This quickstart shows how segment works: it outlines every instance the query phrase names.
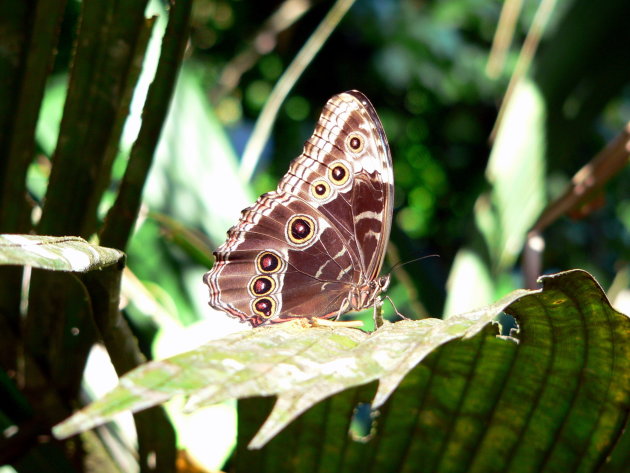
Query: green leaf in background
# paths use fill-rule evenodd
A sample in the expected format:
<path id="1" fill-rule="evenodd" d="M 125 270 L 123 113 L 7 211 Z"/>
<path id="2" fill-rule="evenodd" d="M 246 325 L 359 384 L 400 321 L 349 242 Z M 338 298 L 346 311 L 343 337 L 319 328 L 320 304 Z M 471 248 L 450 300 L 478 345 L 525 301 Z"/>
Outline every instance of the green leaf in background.
<path id="1" fill-rule="evenodd" d="M 444 318 L 463 312 L 472 308 L 481 306 L 491 300 L 494 294 L 493 287 L 494 282 L 490 276 L 489 271 L 482 259 L 477 253 L 470 249 L 462 248 L 456 255 L 452 265 L 447 284 L 449 295 L 446 300 L 446 304 L 444 310 Z"/>
<path id="2" fill-rule="evenodd" d="M 477 217 L 478 226 L 485 238 L 492 256 L 493 270 L 501 270 L 513 265 L 521 250 L 527 233 L 537 218 L 545 202 L 544 172 L 545 164 L 545 105 L 539 92 L 534 83 L 523 80 L 516 87 L 500 124 L 486 171 L 487 179 L 492 184 L 491 207 L 481 207 L 493 214 L 494 226 L 483 225 L 488 219 Z"/>
<path id="3" fill-rule="evenodd" d="M 474 215 L 477 228 L 486 246 L 480 251 L 481 241 L 469 243 L 469 247 L 464 247 L 459 250 L 450 269 L 448 285 L 449 289 L 444 311 L 447 316 L 488 302 L 516 287 L 509 281 L 507 291 L 501 283 L 505 281 L 506 270 L 514 265 L 521 251 L 528 231 L 534 223 L 545 203 L 545 105 L 534 83 L 524 79 L 516 86 L 500 123 L 486 169 L 486 177 L 492 187 L 489 192 L 478 197 L 474 210 Z"/>
<path id="4" fill-rule="evenodd" d="M 180 250 L 174 245 L 165 245 L 165 232 L 168 236 L 173 233 L 165 221 L 170 218 L 189 228 L 200 229 L 213 240 L 216 246 L 224 239 L 226 230 L 237 220 L 241 210 L 255 200 L 238 174 L 237 158 L 225 132 L 208 103 L 201 84 L 201 78 L 192 67 L 184 67 L 181 72 L 168 116 L 145 189 L 143 201 L 154 213 L 138 229 L 128 248 L 129 268 L 144 282 L 159 286 L 171 301 L 172 316 L 186 326 L 210 312 L 207 302 L 207 292 L 201 283 L 201 276 L 208 268 L 182 257 Z"/>
<path id="5" fill-rule="evenodd" d="M 200 75 L 191 67 L 182 67 L 178 83 L 145 192 L 145 200 L 154 210 L 176 215 L 179 220 L 188 225 L 202 228 L 205 233 L 219 242 L 225 238 L 225 233 L 238 217 L 242 208 L 251 203 L 254 199 L 248 187 L 238 175 L 236 155 L 225 131 L 209 104 L 203 90 Z"/>
<path id="6" fill-rule="evenodd" d="M 298 49 L 318 36 L 314 26 L 351 2 L 192 2 L 188 0 L 127 0 L 123 2 L 8 0 L 0 20 L 0 233 L 9 234 L 0 246 L 0 469 L 20 473 L 64 471 L 173 472 L 176 452 L 210 471 L 362 471 L 629 471 L 630 445 L 628 430 L 627 319 L 608 307 L 597 287 L 583 272 L 547 279 L 542 292 L 521 293 L 507 309 L 520 320 L 519 343 L 501 336 L 490 321 L 502 303 L 462 316 L 468 310 L 491 303 L 534 277 L 518 264 L 523 240 L 545 197 L 561 195 L 570 178 L 615 136 L 627 141 L 630 65 L 627 59 L 628 1 L 499 2 L 495 0 L 426 2 L 357 2 L 332 29 L 318 56 L 306 61 Z M 312 131 L 317 112 L 330 95 L 355 87 L 368 95 L 383 119 L 394 159 L 396 191 L 391 267 L 433 254 L 441 255 L 404 268 L 389 294 L 403 313 L 414 314 L 445 314 L 452 319 L 397 323 L 375 333 L 285 326 L 224 338 L 223 332 L 245 326 L 210 309 L 201 276 L 212 263 L 212 251 L 254 196 L 273 188 Z M 628 167 L 607 184 L 599 209 L 578 222 L 563 218 L 546 229 L 543 271 L 582 267 L 594 272 L 617 305 L 628 292 Z M 105 376 L 102 367 L 84 361 L 102 342 L 119 378 L 150 359 L 171 361 L 146 366 L 136 401 L 184 393 L 168 404 L 170 422 L 160 406 L 134 415 L 138 442 L 127 441 L 114 423 L 62 442 L 48 441 L 51 428 L 87 402 L 82 386 Z M 265 148 L 252 183 L 243 182 L 236 171 L 255 122 L 268 128 L 274 122 L 272 134 L 257 143 Z M 128 270 L 122 276 L 123 254 L 87 244 L 97 234 L 102 245 L 126 251 Z M 231 400 L 186 415 L 180 405 L 201 406 L 221 398 Z M 291 77 L 291 89 L 284 104 L 270 103 Z M 236 440 L 236 405 L 239 413 L 237 454 L 223 466 Z M 472 333 L 475 313 L 482 328 L 472 338 L 459 339 L 464 332 Z M 515 320 L 502 313 L 503 335 Z M 216 340 L 191 354 L 177 355 L 209 340 Z M 33 232 L 60 237 L 32 240 Z M 262 108 L 279 112 L 271 122 Z M 265 448 L 248 451 L 251 440 Z"/>
<path id="7" fill-rule="evenodd" d="M 475 467 L 471 471 L 488 471 L 492 461 L 512 471 L 538 471 L 546 463 L 559 468 L 568 462 L 583 461 L 587 471 L 607 456 L 621 435 L 630 395 L 630 319 L 612 309 L 598 284 L 585 271 L 575 270 L 544 278 L 542 291 L 516 291 L 492 306 L 443 320 L 403 321 L 385 326 L 369 334 L 355 329 L 303 328 L 296 324 L 284 324 L 241 333 L 208 343 L 195 350 L 161 361 L 151 362 L 124 376 L 118 388 L 54 428 L 55 435 L 62 438 L 105 422 L 124 409 L 140 410 L 182 394 L 190 396 L 188 406 L 194 408 L 232 398 L 278 395 L 278 400 L 271 414 L 249 446 L 260 449 L 293 419 L 331 395 L 378 379 L 379 386 L 371 405 L 375 409 L 382 406 L 402 421 L 412 413 L 419 418 L 407 424 L 409 443 L 396 449 L 398 455 L 411 455 L 406 449 L 415 449 L 413 458 L 446 466 L 455 456 Z M 414 406 L 408 413 L 395 413 L 399 400 L 384 404 L 390 396 L 398 397 L 397 386 L 405 393 L 405 377 L 416 379 L 420 369 L 425 395 L 405 398 L 401 405 Z M 503 311 L 513 315 L 521 325 L 517 345 L 514 339 L 499 338 L 490 321 Z M 443 353 L 459 364 L 456 370 L 431 374 L 436 365 L 418 365 L 431 351 L 441 364 Z M 563 451 L 577 448 L 583 456 L 566 458 Z M 347 442 L 345 435 L 329 442 Z M 460 337 L 471 341 L 460 341 L 441 346 Z M 374 471 L 397 471 L 388 466 Z M 433 442 L 424 447 L 421 438 Z M 393 462 L 391 456 L 380 461 Z"/>

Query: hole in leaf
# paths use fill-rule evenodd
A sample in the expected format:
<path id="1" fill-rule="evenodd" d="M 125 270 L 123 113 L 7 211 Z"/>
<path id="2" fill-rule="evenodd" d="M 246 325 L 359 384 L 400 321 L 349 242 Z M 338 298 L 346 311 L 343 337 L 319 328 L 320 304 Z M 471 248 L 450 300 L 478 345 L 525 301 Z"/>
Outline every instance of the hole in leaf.
<path id="1" fill-rule="evenodd" d="M 376 432 L 376 422 L 375 420 L 378 415 L 378 411 L 371 408 L 371 404 L 367 403 L 360 403 L 355 407 L 351 421 L 349 431 L 350 436 L 355 442 L 366 443 L 373 437 Z"/>
<path id="2" fill-rule="evenodd" d="M 502 312 L 496 317 L 496 321 L 498 321 L 501 327 L 501 336 L 516 336 L 516 332 L 517 332 L 519 328 L 516 320 L 512 316 Z"/>

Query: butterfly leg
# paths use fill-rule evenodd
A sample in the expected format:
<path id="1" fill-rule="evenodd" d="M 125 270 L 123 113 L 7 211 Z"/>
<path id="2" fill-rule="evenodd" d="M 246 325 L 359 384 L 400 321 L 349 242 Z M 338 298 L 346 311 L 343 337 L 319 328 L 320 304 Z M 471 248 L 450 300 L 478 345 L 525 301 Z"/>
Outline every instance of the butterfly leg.
<path id="1" fill-rule="evenodd" d="M 390 296 L 385 295 L 385 296 L 391 304 L 397 316 L 404 320 L 412 320 L 412 319 L 406 316 L 397 310 L 397 308 L 394 303 Z"/>
<path id="2" fill-rule="evenodd" d="M 345 299 L 342 303 L 334 319 L 336 321 L 338 321 L 341 316 L 348 311 L 350 307 L 350 303 L 348 299 Z"/>

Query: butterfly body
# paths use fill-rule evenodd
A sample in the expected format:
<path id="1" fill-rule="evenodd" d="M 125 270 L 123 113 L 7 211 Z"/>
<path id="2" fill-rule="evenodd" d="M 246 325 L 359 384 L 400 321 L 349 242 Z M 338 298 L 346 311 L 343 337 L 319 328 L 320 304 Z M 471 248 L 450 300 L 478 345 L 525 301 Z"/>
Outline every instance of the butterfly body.
<path id="1" fill-rule="evenodd" d="M 355 90 L 333 96 L 325 106 L 313 134 L 305 144 L 302 154 L 294 160 L 276 190 L 262 195 L 253 205 L 242 212 L 239 222 L 229 230 L 227 241 L 215 251 L 216 263 L 203 278 L 210 290 L 210 305 L 255 326 L 298 318 L 327 318 L 336 317 L 350 310 L 359 310 L 374 305 L 389 283 L 389 276 L 379 277 L 391 226 L 393 199 L 393 178 L 391 157 L 385 133 L 373 107 L 364 95 Z"/>

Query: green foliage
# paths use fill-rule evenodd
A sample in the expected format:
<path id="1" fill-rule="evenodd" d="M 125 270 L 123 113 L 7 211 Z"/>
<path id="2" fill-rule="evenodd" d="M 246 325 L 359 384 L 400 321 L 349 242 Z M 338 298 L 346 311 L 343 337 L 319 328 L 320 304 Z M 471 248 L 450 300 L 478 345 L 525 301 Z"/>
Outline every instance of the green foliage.
<path id="1" fill-rule="evenodd" d="M 192 410 L 229 399 L 276 395 L 278 400 L 264 424 L 248 445 L 259 450 L 294 419 L 331 395 L 378 380 L 378 388 L 371 403 L 373 409 L 382 409 L 368 443 L 353 443 L 347 436 L 350 413 L 366 390 L 357 389 L 343 395 L 343 401 L 327 400 L 323 416 L 305 414 L 293 428 L 273 441 L 262 465 L 257 454 L 239 449 L 236 471 L 284 471 L 293 462 L 300 464 L 317 451 L 327 451 L 318 468 L 330 472 L 335 464 L 345 471 L 365 471 L 370 464 L 374 471 L 398 471 L 403 463 L 405 470 L 460 471 L 591 471 L 611 453 L 627 457 L 627 453 L 612 450 L 622 436 L 626 408 L 630 402 L 630 318 L 613 310 L 599 287 L 589 274 L 578 270 L 545 277 L 542 290 L 515 292 L 491 306 L 444 320 L 402 321 L 386 325 L 371 333 L 349 328 L 313 328 L 290 324 L 263 328 L 222 338 L 183 354 L 143 365 L 122 378 L 119 387 L 54 428 L 55 435 L 63 438 L 105 422 L 123 410 L 137 411 L 180 395 L 188 396 L 187 407 Z M 503 311 L 515 317 L 521 327 L 514 337 L 499 338 L 492 320 Z M 240 422 L 243 432 L 250 432 L 255 422 L 249 416 Z M 316 469 L 306 461 L 300 471 Z M 261 408 L 247 401 L 254 414 Z M 320 437 L 307 441 L 311 433 L 320 432 Z M 340 421 L 334 425 L 327 423 L 336 417 Z"/>
<path id="2" fill-rule="evenodd" d="M 209 438 L 211 425 L 222 435 L 232 427 L 197 410 L 185 423 L 171 401 L 168 417 L 159 407 L 135 414 L 139 458 L 126 463 L 113 452 L 134 447 L 111 425 L 64 441 L 40 442 L 50 436 L 51 427 L 86 403 L 80 392 L 83 374 L 102 373 L 85 360 L 96 341 L 104 344 L 118 375 L 162 369 L 145 358 L 184 360 L 200 401 L 278 394 L 280 398 L 254 452 L 245 449 L 268 415 L 269 399 L 240 399 L 237 452 L 230 465 L 236 471 L 328 471 L 507 470 L 621 471 L 628 464 L 629 436 L 615 437 L 614 413 L 628 406 L 627 319 L 608 307 L 595 283 L 579 271 L 545 280 L 544 292 L 508 296 L 520 324 L 519 345 L 498 336 L 488 322 L 501 308 L 487 305 L 523 286 L 527 270 L 520 262 L 525 237 L 549 201 L 562 194 L 571 177 L 625 127 L 629 100 L 626 20 L 630 4 L 620 1 L 524 2 L 511 27 L 502 15 L 519 4 L 494 0 L 285 2 L 276 12 L 274 2 L 181 1 L 7 0 L 0 23 L 0 232 L 11 235 L 0 241 L 0 432 L 0 462 L 20 472 L 107 470 L 173 471 L 177 447 L 209 469 L 220 469 L 229 450 L 220 451 L 213 462 L 200 460 L 215 442 L 195 448 L 190 438 Z M 274 328 L 219 339 L 239 324 L 210 310 L 201 278 L 225 232 L 257 194 L 273 189 L 303 144 L 324 101 L 333 94 L 357 88 L 369 96 L 384 123 L 394 159 L 397 198 L 388 264 L 413 261 L 395 269 L 390 294 L 401 312 L 413 318 L 444 314 L 447 319 L 396 323 L 371 334 L 350 330 Z M 609 173 L 588 205 L 604 202 L 603 208 L 578 222 L 556 217 L 546 229 L 541 274 L 583 266 L 609 287 L 615 304 L 620 304 L 628 285 L 629 216 L 626 168 L 616 180 Z M 333 353 L 305 350 L 316 386 L 277 371 L 295 365 L 276 364 L 279 349 L 269 345 L 276 334 L 292 335 L 281 345 L 294 354 L 300 342 L 328 335 L 347 345 L 344 360 L 363 364 L 366 370 L 323 376 Z M 385 371 L 372 370 L 371 359 L 389 353 L 385 334 L 394 334 L 399 347 L 391 359 L 408 359 L 404 378 L 391 383 L 393 394 L 374 398 L 374 380 L 387 379 Z M 233 364 L 249 351 L 272 366 L 274 389 L 247 391 Z M 430 328 L 441 335 L 462 320 L 454 315 L 483 306 L 489 307 L 475 337 L 445 343 L 425 337 Z M 231 368 L 203 376 L 214 364 L 199 366 L 180 353 L 200 344 L 202 354 L 216 349 Z M 361 444 L 347 435 L 353 411 L 362 402 L 379 409 L 368 413 Z M 262 154 L 251 152 L 245 165 L 240 160 L 253 127 L 260 130 Z M 226 353 L 224 340 L 240 340 L 239 353 Z M 499 25 L 508 38 L 504 51 L 496 50 Z M 272 434 L 300 412 L 300 416 L 272 440 Z M 127 255 L 128 270 L 120 268 L 122 253 Z M 148 396 L 133 407 L 158 401 Z M 401 341 L 412 334 L 419 345 Z M 253 183 L 246 179 L 256 163 Z M 335 13 L 352 6 L 342 19 Z M 191 430 L 200 421 L 205 430 Z"/>
<path id="3" fill-rule="evenodd" d="M 622 360 L 627 352 L 628 316 L 615 313 L 601 297 L 601 289 L 584 272 L 574 271 L 544 279 L 543 290 L 518 295 L 506 309 L 519 320 L 518 340 L 496 337 L 496 327 L 487 325 L 474 337 L 449 343 L 434 351 L 408 374 L 393 394 L 375 413 L 373 439 L 359 444 L 346 436 L 350 414 L 359 402 L 370 402 L 375 386 L 349 390 L 324 402 L 305 414 L 258 452 L 238 449 L 235 462 L 235 471 L 291 471 L 295 464 L 302 471 L 597 471 L 612 445 L 607 443 L 618 436 L 624 422 L 624 402 L 610 402 L 590 397 L 597 391 L 601 395 L 610 388 L 628 394 L 627 360 Z M 239 421 L 239 431 L 248 440 L 268 413 L 260 409 L 261 399 L 242 401 L 243 410 L 249 414 Z M 624 471 L 629 451 L 618 445 L 604 471 Z M 587 332 L 592 333 L 594 344 L 586 343 L 582 337 Z M 618 366 L 618 377 L 610 372 L 611 366 Z M 479 311 L 479 326 L 487 314 Z M 601 351 L 595 348 L 600 342 L 608 348 Z M 374 403 L 379 404 L 380 384 Z M 473 319 L 471 313 L 461 319 Z M 320 458 L 316 452 L 327 452 Z M 443 329 L 436 322 L 436 331 Z M 501 308 L 498 304 L 489 311 Z"/>

